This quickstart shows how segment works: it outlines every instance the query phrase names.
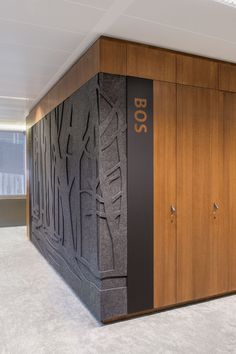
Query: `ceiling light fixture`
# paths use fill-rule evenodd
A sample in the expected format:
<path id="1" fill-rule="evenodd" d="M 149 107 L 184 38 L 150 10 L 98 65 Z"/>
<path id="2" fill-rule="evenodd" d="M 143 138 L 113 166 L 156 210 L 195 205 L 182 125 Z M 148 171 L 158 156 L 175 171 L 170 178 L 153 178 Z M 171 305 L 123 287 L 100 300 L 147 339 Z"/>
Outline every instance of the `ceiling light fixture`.
<path id="1" fill-rule="evenodd" d="M 27 101 L 34 100 L 29 98 L 23 97 L 8 96 L 0 96 L 0 99 L 13 100 L 18 100 Z"/>
<path id="2" fill-rule="evenodd" d="M 213 0 L 216 2 L 221 3 L 228 6 L 235 7 L 236 7 L 236 0 Z"/>
<path id="3" fill-rule="evenodd" d="M 2 122 L 4 123 L 0 122 L 0 131 L 25 131 L 26 129 L 26 124 L 24 123 L 7 123 L 9 124 Z"/>

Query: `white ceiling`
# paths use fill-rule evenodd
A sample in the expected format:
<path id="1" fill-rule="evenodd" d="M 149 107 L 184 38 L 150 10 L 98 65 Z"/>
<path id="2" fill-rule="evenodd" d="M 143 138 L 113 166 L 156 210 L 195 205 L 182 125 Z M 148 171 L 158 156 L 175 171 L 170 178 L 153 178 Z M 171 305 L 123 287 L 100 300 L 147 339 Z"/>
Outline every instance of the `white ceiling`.
<path id="1" fill-rule="evenodd" d="M 27 113 L 89 46 L 102 34 L 135 41 L 220 59 L 236 62 L 236 8 L 225 6 L 212 0 L 67 0 L 0 0 L 0 124 L 24 122 Z M 14 98 L 27 98 L 24 100 L 18 100 Z"/>

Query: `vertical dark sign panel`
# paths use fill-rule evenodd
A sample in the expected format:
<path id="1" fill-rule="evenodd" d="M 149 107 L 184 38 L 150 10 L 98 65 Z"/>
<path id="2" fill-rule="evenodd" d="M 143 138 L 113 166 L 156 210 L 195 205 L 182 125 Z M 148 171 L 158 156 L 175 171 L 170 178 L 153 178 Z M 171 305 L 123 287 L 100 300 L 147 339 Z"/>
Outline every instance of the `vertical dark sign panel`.
<path id="1" fill-rule="evenodd" d="M 153 308 L 153 81 L 145 79 L 131 77 L 127 77 L 127 110 L 128 132 L 128 290 L 128 313 L 132 313 L 142 311 Z"/>

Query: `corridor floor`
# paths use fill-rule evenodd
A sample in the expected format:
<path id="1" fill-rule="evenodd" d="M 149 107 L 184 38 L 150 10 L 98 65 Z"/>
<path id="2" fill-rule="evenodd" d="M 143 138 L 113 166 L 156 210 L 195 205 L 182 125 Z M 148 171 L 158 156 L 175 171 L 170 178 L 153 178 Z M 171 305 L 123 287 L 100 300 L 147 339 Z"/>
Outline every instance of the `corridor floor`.
<path id="1" fill-rule="evenodd" d="M 26 237 L 26 229 L 22 227 L 0 229 L 0 354 L 52 354 L 78 354 L 83 353 L 90 354 L 134 354 L 165 353 L 198 354 L 236 353 L 236 296 L 231 296 L 156 314 L 103 326 L 96 321 L 70 289 L 41 256 Z"/>

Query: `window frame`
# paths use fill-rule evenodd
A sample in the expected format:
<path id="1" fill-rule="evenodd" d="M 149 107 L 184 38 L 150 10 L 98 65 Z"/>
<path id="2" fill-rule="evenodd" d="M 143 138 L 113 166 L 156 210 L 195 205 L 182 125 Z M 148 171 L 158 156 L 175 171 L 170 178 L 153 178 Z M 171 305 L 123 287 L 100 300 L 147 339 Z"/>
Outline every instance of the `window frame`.
<path id="1" fill-rule="evenodd" d="M 25 193 L 23 194 L 6 194 L 4 195 L 0 194 L 0 200 L 2 200 L 7 199 L 5 200 L 14 199 L 26 199 L 27 195 L 27 190 L 26 171 L 27 171 L 26 166 L 26 130 L 22 130 L 16 129 L 17 130 L 11 129 L 1 129 L 1 126 L 0 129 L 0 134 L 1 132 L 18 133 L 23 133 L 24 135 L 25 140 L 24 149 L 24 177 L 25 175 L 24 182 L 24 189 Z"/>

